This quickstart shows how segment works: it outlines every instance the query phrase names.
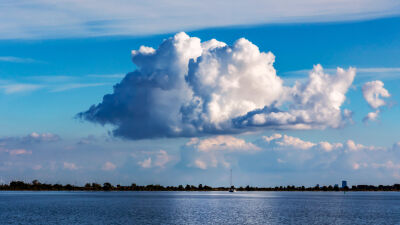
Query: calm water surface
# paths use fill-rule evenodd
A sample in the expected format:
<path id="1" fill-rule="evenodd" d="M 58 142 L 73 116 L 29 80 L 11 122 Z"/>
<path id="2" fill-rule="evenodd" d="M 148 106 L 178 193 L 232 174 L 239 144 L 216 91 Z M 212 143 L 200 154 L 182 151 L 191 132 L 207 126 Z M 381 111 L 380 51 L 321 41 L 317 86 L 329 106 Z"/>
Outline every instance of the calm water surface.
<path id="1" fill-rule="evenodd" d="M 239 192 L 235 193 L 221 192 L 0 192 L 0 224 L 7 224 L 145 224 L 299 224 L 400 224 L 400 193 L 396 192 L 385 193 L 378 192 L 338 193 L 310 192 Z"/>

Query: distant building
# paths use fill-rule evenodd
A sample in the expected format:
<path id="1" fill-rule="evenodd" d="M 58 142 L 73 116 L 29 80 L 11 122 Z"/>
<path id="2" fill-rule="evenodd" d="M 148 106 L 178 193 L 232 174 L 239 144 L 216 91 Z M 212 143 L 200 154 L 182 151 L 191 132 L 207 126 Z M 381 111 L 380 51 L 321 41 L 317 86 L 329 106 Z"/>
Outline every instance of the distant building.
<path id="1" fill-rule="evenodd" d="M 339 186 L 340 185 L 336 184 L 335 183 L 334 188 L 339 188 Z"/>
<path id="2" fill-rule="evenodd" d="M 342 188 L 344 188 L 348 186 L 347 183 L 347 181 L 346 180 L 342 180 Z"/>

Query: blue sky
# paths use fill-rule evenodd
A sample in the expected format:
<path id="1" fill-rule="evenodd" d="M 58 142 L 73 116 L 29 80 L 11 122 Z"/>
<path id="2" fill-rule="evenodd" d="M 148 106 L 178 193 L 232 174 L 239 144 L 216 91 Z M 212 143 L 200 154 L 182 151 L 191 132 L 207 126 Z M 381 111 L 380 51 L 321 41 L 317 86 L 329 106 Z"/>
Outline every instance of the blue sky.
<path id="1" fill-rule="evenodd" d="M 189 184 L 227 185 L 230 167 L 234 170 L 235 185 L 306 185 L 339 183 L 341 179 L 348 179 L 350 184 L 390 184 L 399 182 L 400 176 L 398 101 L 400 79 L 400 29 L 399 4 L 394 1 L 383 1 L 379 5 L 366 1 L 354 1 L 345 8 L 342 1 L 329 1 L 319 4 L 309 0 L 296 9 L 280 4 L 266 16 L 255 9 L 270 6 L 256 1 L 249 3 L 239 16 L 235 16 L 242 4 L 238 4 L 218 15 L 216 11 L 200 8 L 196 15 L 187 15 L 184 11 L 201 6 L 174 2 L 169 12 L 161 7 L 164 3 L 159 1 L 139 6 L 145 8 L 157 5 L 153 11 L 128 17 L 130 8 L 135 11 L 139 3 L 131 3 L 127 9 L 113 8 L 102 15 L 98 13 L 106 3 L 93 7 L 88 6 L 90 2 L 72 4 L 66 9 L 63 1 L 56 5 L 49 5 L 44 1 L 16 4 L 6 1 L 0 4 L 10 6 L 13 12 L 44 16 L 29 21 L 22 18 L 10 22 L 4 19 L 0 37 L 0 113 L 0 183 L 16 179 L 79 184 L 90 181 L 129 184 L 133 182 L 141 184 L 157 183 L 165 185 Z M 219 71 L 216 76 L 225 79 L 242 79 L 236 89 L 220 80 L 217 88 L 206 82 L 214 68 L 225 68 L 229 76 Z M 214 39 L 225 43 L 228 47 L 213 43 L 210 51 L 204 48 L 199 56 L 196 52 L 200 42 Z M 203 101 L 200 115 L 192 107 L 199 107 L 189 98 L 192 94 Z M 239 63 L 234 56 L 226 56 L 225 50 L 250 59 Z M 345 69 L 343 77 L 335 75 L 337 66 Z M 196 60 L 178 61 L 189 54 Z M 274 112 L 296 119 L 284 120 Z M 113 94 L 111 100 L 102 100 L 105 94 Z M 221 107 L 216 115 L 210 105 Z M 158 50 L 139 50 L 142 45 Z M 54 18 L 54 24 L 44 22 L 46 18 Z M 269 51 L 276 57 L 272 66 L 270 56 Z M 214 101 L 214 95 L 222 96 L 220 101 Z M 231 64 L 240 72 L 231 72 Z M 219 67 L 214 67 L 213 60 L 219 61 Z M 350 67 L 355 68 L 354 81 L 351 71 Z M 344 99 L 331 97 L 343 94 Z M 243 105 L 229 106 L 237 101 Z M 249 41 L 236 42 L 242 37 Z M 209 19 L 201 19 L 205 15 L 211 15 Z M 112 87 L 119 83 L 115 93 Z M 176 50 L 181 43 L 185 48 Z M 157 49 L 162 43 L 167 47 Z M 159 89 L 168 91 L 161 95 Z M 322 65 L 322 73 L 316 65 Z M 126 73 L 135 72 L 125 78 Z M 190 48 L 184 43 L 192 43 Z"/>

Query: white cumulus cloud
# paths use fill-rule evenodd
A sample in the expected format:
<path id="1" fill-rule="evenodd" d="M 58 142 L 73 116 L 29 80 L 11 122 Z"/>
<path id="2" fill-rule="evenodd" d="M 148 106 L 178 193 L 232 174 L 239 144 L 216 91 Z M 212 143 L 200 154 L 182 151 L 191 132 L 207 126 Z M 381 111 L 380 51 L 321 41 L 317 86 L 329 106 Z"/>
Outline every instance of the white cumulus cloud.
<path id="1" fill-rule="evenodd" d="M 29 135 L 24 137 L 23 140 L 27 142 L 50 142 L 59 141 L 60 139 L 60 137 L 58 135 L 50 133 L 41 133 L 33 132 Z"/>
<path id="2" fill-rule="evenodd" d="M 265 141 L 269 143 L 274 140 L 277 139 L 283 138 L 282 137 L 282 135 L 278 133 L 276 133 L 271 136 L 264 136 L 262 137 Z"/>
<path id="3" fill-rule="evenodd" d="M 192 139 L 187 145 L 191 145 L 196 147 L 199 151 L 205 152 L 218 151 L 244 151 L 259 150 L 259 148 L 253 144 L 249 143 L 242 139 L 236 138 L 232 136 L 224 136 L 220 135 L 220 136 L 213 137 L 201 140 L 199 139 Z"/>
<path id="4" fill-rule="evenodd" d="M 112 171 L 116 169 L 116 165 L 112 163 L 107 161 L 107 163 L 106 161 L 102 167 L 102 170 L 107 171 Z"/>
<path id="5" fill-rule="evenodd" d="M 152 163 L 152 159 L 150 157 L 143 160 L 144 161 L 139 161 L 138 164 L 139 165 L 143 168 L 151 168 Z"/>
<path id="6" fill-rule="evenodd" d="M 165 168 L 166 164 L 167 164 L 173 160 L 173 157 L 166 152 L 168 151 L 162 150 L 158 150 L 160 151 L 152 152 L 142 152 L 146 157 L 140 161 L 139 160 L 138 164 L 140 167 L 148 169 L 149 168 Z"/>
<path id="7" fill-rule="evenodd" d="M 341 143 L 332 143 L 324 141 L 318 143 L 318 147 L 325 151 L 329 152 L 333 150 L 338 149 L 343 147 L 343 144 Z"/>
<path id="8" fill-rule="evenodd" d="M 6 150 L 9 154 L 13 156 L 20 155 L 28 155 L 32 154 L 32 151 L 23 149 L 13 149 L 11 150 Z"/>
<path id="9" fill-rule="evenodd" d="M 78 168 L 78 167 L 75 163 L 69 162 L 63 162 L 63 168 L 67 170 L 77 170 Z"/>
<path id="10" fill-rule="evenodd" d="M 390 97 L 389 91 L 384 88 L 384 83 L 379 80 L 375 80 L 377 81 L 373 81 L 365 83 L 362 88 L 363 95 L 365 99 L 372 108 L 376 109 L 384 105 L 385 105 L 385 101 L 381 98 L 385 98 Z"/>
<path id="11" fill-rule="evenodd" d="M 315 146 L 316 144 L 314 143 L 302 140 L 300 138 L 284 135 L 283 135 L 282 139 L 276 142 L 279 146 L 290 147 L 292 147 L 302 149 L 309 149 Z"/>
<path id="12" fill-rule="evenodd" d="M 185 168 L 195 168 L 203 170 L 224 169 L 241 167 L 241 169 L 254 169 L 258 168 L 262 171 L 268 170 L 271 171 L 308 171 L 317 169 L 323 171 L 338 170 L 344 172 L 350 170 L 356 172 L 374 171 L 379 168 L 393 170 L 397 168 L 394 164 L 398 164 L 399 160 L 398 152 L 400 144 L 396 143 L 393 147 L 386 147 L 361 144 L 350 139 L 346 141 L 338 142 L 324 141 L 311 141 L 302 139 L 298 137 L 276 133 L 270 136 L 265 136 L 253 142 L 247 141 L 241 138 L 228 135 L 208 138 L 194 138 L 189 141 L 182 147 L 181 152 L 180 162 L 177 166 L 181 166 Z M 386 162 L 391 159 L 393 164 Z"/>
<path id="13" fill-rule="evenodd" d="M 381 111 L 377 110 L 372 112 L 367 113 L 367 115 L 363 118 L 363 122 L 374 121 L 376 121 L 379 115 L 379 112 Z"/>
<path id="14" fill-rule="evenodd" d="M 309 150 L 322 150 L 326 152 L 330 152 L 333 150 L 340 150 L 343 152 L 351 152 L 369 150 L 371 151 L 376 150 L 384 150 L 386 148 L 369 145 L 370 146 L 359 144 L 352 140 L 348 140 L 343 143 L 333 143 L 326 141 L 314 142 L 306 141 L 294 136 L 284 135 L 277 133 L 271 136 L 265 136 L 261 139 L 266 143 L 268 148 L 276 149 Z M 396 144 L 393 148 L 396 148 Z"/>
<path id="15" fill-rule="evenodd" d="M 377 120 L 378 117 L 380 112 L 379 108 L 385 105 L 387 103 L 381 98 L 386 98 L 390 97 L 390 94 L 387 89 L 384 88 L 384 84 L 383 82 L 379 80 L 374 80 L 376 81 L 367 82 L 363 85 L 362 90 L 364 98 L 367 102 L 371 108 L 376 109 L 376 111 L 372 112 L 370 112 L 365 116 L 363 120 L 364 122 Z"/>
<path id="16" fill-rule="evenodd" d="M 342 110 L 341 107 L 346 98 L 345 94 L 352 83 L 355 75 L 355 69 L 344 70 L 338 67 L 335 76 L 324 73 L 322 66 L 316 65 L 305 83 L 298 82 L 294 87 L 284 86 L 273 65 L 276 57 L 270 52 L 261 52 L 257 46 L 242 37 L 231 46 L 213 39 L 202 43 L 199 38 L 189 36 L 182 32 L 166 40 L 156 49 L 142 46 L 137 50 L 132 51 L 132 59 L 139 69 L 126 75 L 120 83 L 114 86 L 114 93 L 105 95 L 101 103 L 93 106 L 85 112 L 79 113 L 78 117 L 97 123 L 115 125 L 114 135 L 131 139 L 138 139 L 164 137 L 189 137 L 205 135 L 239 133 L 262 128 L 297 129 L 323 129 L 327 127 L 341 127 L 349 118 L 348 110 Z"/>
<path id="17" fill-rule="evenodd" d="M 204 170 L 210 168 L 216 168 L 220 166 L 228 168 L 231 164 L 227 158 L 228 155 L 231 155 L 236 153 L 241 154 L 249 154 L 257 152 L 262 149 L 252 143 L 246 141 L 242 139 L 227 135 L 202 139 L 194 138 L 189 141 L 184 147 L 181 152 L 182 154 L 181 160 L 185 166 L 203 169 Z"/>
<path id="18" fill-rule="evenodd" d="M 265 126 L 283 129 L 322 129 L 328 127 L 339 127 L 343 125 L 345 120 L 350 120 L 348 110 L 341 110 L 341 106 L 346 99 L 345 95 L 353 81 L 355 76 L 355 69 L 351 68 L 348 71 L 338 68 L 335 75 L 329 75 L 324 72 L 321 65 L 316 65 L 313 70 L 309 75 L 309 79 L 304 83 L 297 82 L 295 86 L 291 88 L 287 88 L 283 98 L 287 100 L 288 110 L 281 110 L 275 107 L 278 105 L 266 105 L 265 109 L 251 111 L 245 116 L 237 120 L 242 126 Z"/>

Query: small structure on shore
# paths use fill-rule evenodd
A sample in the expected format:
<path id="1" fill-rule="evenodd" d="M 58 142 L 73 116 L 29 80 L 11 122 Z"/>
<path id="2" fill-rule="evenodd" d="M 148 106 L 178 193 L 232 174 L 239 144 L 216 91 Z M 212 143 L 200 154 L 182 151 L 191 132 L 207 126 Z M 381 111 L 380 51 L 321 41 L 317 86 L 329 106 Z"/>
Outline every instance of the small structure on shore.
<path id="1" fill-rule="evenodd" d="M 346 180 L 342 180 L 342 188 L 345 188 L 349 185 L 347 185 L 347 181 Z"/>
<path id="2" fill-rule="evenodd" d="M 229 192 L 236 192 L 236 190 L 233 184 L 232 183 L 232 169 L 230 169 L 230 185 Z"/>

